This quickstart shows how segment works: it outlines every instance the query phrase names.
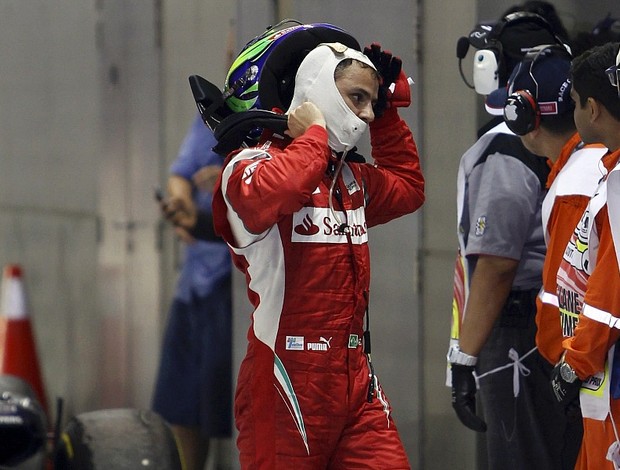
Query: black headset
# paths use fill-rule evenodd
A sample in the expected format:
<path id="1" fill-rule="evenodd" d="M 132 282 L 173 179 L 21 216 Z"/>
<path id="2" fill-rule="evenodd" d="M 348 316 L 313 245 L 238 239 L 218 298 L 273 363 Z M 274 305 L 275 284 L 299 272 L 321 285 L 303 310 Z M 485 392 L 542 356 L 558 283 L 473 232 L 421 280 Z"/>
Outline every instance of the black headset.
<path id="1" fill-rule="evenodd" d="M 504 120 L 508 128 L 517 135 L 522 136 L 538 128 L 540 124 L 541 114 L 537 100 L 538 96 L 538 84 L 532 75 L 532 71 L 535 64 L 541 56 L 547 57 L 549 53 L 560 56 L 565 57 L 570 61 L 573 58 L 564 46 L 555 45 L 541 45 L 530 50 L 525 56 L 523 60 L 517 67 L 529 67 L 529 73 L 536 88 L 533 91 L 520 89 L 513 91 L 507 98 L 504 108 Z M 510 114 L 506 113 L 510 107 Z"/>
<path id="2" fill-rule="evenodd" d="M 525 22 L 537 24 L 554 36 L 559 44 L 564 43 L 553 31 L 552 27 L 547 20 L 538 14 L 525 11 L 519 11 L 504 16 L 501 20 L 493 25 L 488 33 L 481 35 L 481 25 L 470 32 L 468 37 L 461 37 L 457 42 L 457 57 L 459 60 L 459 70 L 462 78 L 468 87 L 474 89 L 474 86 L 467 81 L 462 70 L 461 62 L 465 57 L 471 44 L 478 49 L 492 51 L 494 58 L 497 67 L 490 67 L 490 70 L 496 70 L 497 76 L 500 80 L 508 78 L 509 73 L 503 51 L 503 47 L 499 38 L 507 26 L 513 26 L 519 23 Z"/>

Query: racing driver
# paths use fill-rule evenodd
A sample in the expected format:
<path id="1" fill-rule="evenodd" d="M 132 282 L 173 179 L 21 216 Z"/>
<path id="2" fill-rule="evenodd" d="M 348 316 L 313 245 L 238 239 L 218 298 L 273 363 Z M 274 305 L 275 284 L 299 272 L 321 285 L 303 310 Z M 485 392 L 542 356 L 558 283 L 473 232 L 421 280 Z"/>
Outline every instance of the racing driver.
<path id="1" fill-rule="evenodd" d="M 362 52 L 334 42 L 313 48 L 298 67 L 293 98 L 287 113 L 288 129 L 285 136 L 267 135 L 254 147 L 230 153 L 214 192 L 213 213 L 215 229 L 231 247 L 235 264 L 246 276 L 249 298 L 254 308 L 248 339 L 247 352 L 240 369 L 235 400 L 235 419 L 239 434 L 237 442 L 242 469 L 340 469 L 361 468 L 406 469 L 411 467 L 391 414 L 391 408 L 371 365 L 368 320 L 370 265 L 368 242 L 368 228 L 416 211 L 424 202 L 424 184 L 417 149 L 410 129 L 397 113 L 397 107 L 411 105 L 410 89 L 399 59 L 375 44 Z M 362 162 L 354 150 L 354 146 L 369 124 L 374 165 Z"/>

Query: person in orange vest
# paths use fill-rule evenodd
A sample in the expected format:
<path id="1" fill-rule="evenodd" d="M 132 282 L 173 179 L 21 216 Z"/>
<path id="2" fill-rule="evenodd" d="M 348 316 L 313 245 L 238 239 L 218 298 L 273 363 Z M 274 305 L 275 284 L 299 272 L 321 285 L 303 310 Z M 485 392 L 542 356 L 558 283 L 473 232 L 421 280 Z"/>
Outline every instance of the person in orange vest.
<path id="1" fill-rule="evenodd" d="M 586 143 L 600 142 L 609 149 L 603 159 L 605 175 L 596 190 L 566 246 L 557 276 L 557 297 L 562 316 L 570 325 L 577 323 L 571 335 L 563 341 L 563 351 L 552 373 L 551 386 L 560 405 L 567 408 L 578 396 L 583 418 L 584 435 L 576 469 L 612 469 L 620 467 L 620 442 L 618 436 L 620 425 L 620 350 L 616 344 L 620 336 L 620 273 L 619 268 L 620 250 L 620 212 L 618 208 L 620 195 L 619 167 L 620 155 L 620 42 L 592 48 L 573 60 L 571 71 L 572 85 L 571 95 L 576 104 L 574 118 L 579 134 Z"/>

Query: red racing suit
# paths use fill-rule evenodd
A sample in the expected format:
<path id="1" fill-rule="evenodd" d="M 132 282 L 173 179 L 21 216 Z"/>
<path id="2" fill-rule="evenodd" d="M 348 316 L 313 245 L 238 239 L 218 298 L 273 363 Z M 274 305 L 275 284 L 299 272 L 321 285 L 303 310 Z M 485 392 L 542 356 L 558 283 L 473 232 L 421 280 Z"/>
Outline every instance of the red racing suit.
<path id="1" fill-rule="evenodd" d="M 362 343 L 370 277 L 368 229 L 414 211 L 424 202 L 424 184 L 417 149 L 410 130 L 393 108 L 370 126 L 372 154 L 376 164 L 345 163 L 337 177 L 330 210 L 329 194 L 335 167 L 340 163 L 330 151 L 326 129 L 312 125 L 303 135 L 282 145 L 273 142 L 230 155 L 214 191 L 213 214 L 215 227 L 230 246 L 235 265 L 245 274 L 253 310 L 246 355 L 241 365 L 235 399 L 235 415 L 242 468 L 262 469 L 377 468 L 409 468 L 408 460 L 392 418 L 390 406 L 376 377 L 372 373 Z M 344 222 L 349 227 L 345 234 L 337 230 Z"/>

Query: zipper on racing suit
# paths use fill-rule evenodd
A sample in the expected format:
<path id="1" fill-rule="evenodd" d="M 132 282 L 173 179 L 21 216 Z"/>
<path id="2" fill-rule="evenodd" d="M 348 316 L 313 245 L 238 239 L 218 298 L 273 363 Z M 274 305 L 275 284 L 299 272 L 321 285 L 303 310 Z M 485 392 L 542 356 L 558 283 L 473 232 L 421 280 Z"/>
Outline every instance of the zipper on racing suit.
<path id="1" fill-rule="evenodd" d="M 363 335 L 363 351 L 366 356 L 369 370 L 369 375 L 370 381 L 367 396 L 367 402 L 371 403 L 375 394 L 375 379 L 374 368 L 372 364 L 371 355 L 370 323 L 369 314 L 369 306 L 368 291 L 363 292 L 366 308 L 365 306 L 366 326 Z M 339 226 L 338 231 L 345 234 L 351 252 L 352 266 L 356 280 L 357 278 L 357 268 L 355 258 L 353 254 L 351 235 L 350 228 L 348 224 L 348 220 L 347 213 L 342 200 L 342 195 L 339 186 L 335 187 L 334 196 L 344 215 L 344 221 Z M 338 174 L 334 175 L 332 169 L 332 177 L 338 177 Z"/>

